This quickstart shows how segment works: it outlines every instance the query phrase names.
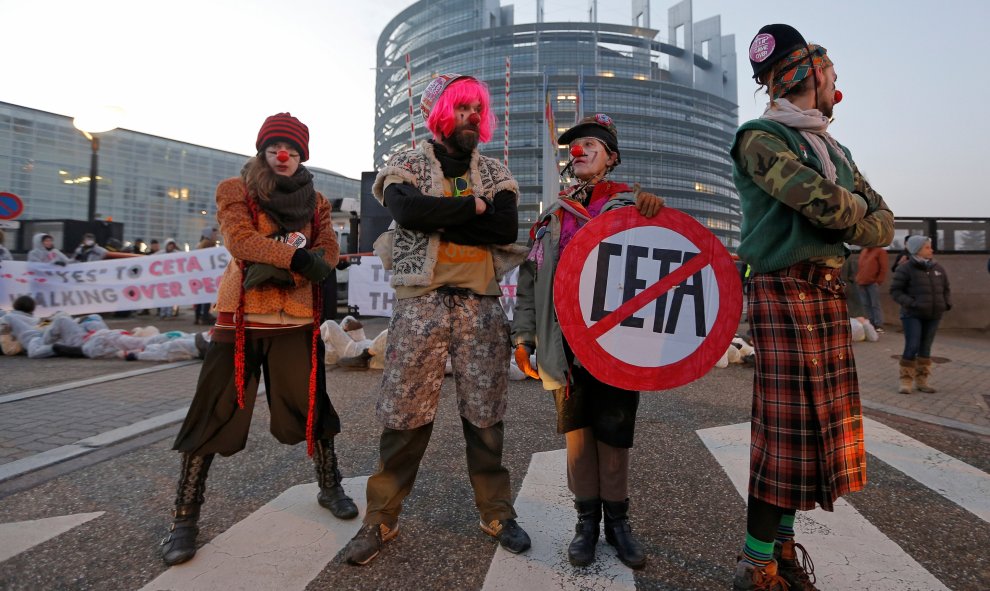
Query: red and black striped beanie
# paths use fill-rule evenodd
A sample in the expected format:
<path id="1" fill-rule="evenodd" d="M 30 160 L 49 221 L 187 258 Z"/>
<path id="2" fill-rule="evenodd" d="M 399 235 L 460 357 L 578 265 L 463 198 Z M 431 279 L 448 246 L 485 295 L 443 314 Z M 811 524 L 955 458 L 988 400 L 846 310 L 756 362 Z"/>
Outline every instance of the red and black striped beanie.
<path id="1" fill-rule="evenodd" d="M 302 163 L 307 161 L 309 156 L 308 146 L 309 140 L 309 131 L 307 126 L 287 112 L 274 115 L 267 118 L 259 131 L 256 143 L 256 148 L 260 154 L 266 146 L 279 141 L 284 141 L 296 147 L 300 154 Z"/>

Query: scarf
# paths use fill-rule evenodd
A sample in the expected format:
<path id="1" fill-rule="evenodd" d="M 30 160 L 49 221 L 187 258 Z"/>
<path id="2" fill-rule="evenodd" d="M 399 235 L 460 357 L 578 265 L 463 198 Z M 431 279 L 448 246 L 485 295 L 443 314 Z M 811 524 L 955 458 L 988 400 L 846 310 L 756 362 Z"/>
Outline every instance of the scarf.
<path id="1" fill-rule="evenodd" d="M 440 163 L 442 171 L 445 177 L 450 178 L 463 176 L 469 169 L 472 153 L 465 154 L 457 152 L 451 152 L 444 144 L 430 140 L 430 143 L 433 144 L 435 156 Z"/>
<path id="2" fill-rule="evenodd" d="M 826 144 L 832 147 L 834 151 L 845 164 L 851 169 L 853 168 L 846 158 L 845 153 L 834 139 L 827 131 L 830 121 L 817 109 L 802 110 L 793 105 L 789 100 L 781 98 L 775 101 L 776 105 L 768 105 L 762 116 L 763 119 L 774 121 L 796 130 L 809 142 L 815 154 L 822 164 L 822 174 L 828 180 L 834 183 L 837 177 L 836 168 L 830 156 Z"/>
<path id="3" fill-rule="evenodd" d="M 258 204 L 262 211 L 274 220 L 279 227 L 288 232 L 299 231 L 309 222 L 313 219 L 316 203 L 313 176 L 304 166 L 300 165 L 293 176 L 275 175 L 276 186 L 267 199 L 257 199 Z"/>

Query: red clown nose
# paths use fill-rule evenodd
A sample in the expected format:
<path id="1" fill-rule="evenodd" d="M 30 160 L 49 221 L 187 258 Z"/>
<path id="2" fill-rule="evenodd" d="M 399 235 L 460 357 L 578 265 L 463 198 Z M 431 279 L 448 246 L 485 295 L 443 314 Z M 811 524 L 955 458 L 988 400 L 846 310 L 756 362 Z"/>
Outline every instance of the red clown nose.
<path id="1" fill-rule="evenodd" d="M 481 123 L 481 116 L 477 113 L 471 113 L 468 118 L 468 122 L 472 125 L 476 126 Z"/>
<path id="2" fill-rule="evenodd" d="M 288 151 L 284 150 L 279 150 L 276 156 L 276 157 L 279 162 L 285 162 L 289 160 L 289 155 Z"/>
<path id="3" fill-rule="evenodd" d="M 837 104 L 841 102 L 843 98 L 843 95 L 841 91 L 837 90 L 836 90 L 834 94 L 834 104 Z"/>
<path id="4" fill-rule="evenodd" d="M 580 157 L 585 155 L 584 151 L 582 147 L 577 145 L 570 149 L 570 155 L 574 158 Z"/>

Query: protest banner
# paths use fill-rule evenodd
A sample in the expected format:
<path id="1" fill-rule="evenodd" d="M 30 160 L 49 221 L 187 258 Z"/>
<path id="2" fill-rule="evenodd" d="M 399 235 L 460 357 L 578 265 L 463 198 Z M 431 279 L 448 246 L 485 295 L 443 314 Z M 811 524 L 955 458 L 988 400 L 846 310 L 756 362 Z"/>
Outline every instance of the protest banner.
<path id="1" fill-rule="evenodd" d="M 45 316 L 61 311 L 72 315 L 121 311 L 214 302 L 216 299 L 221 277 L 231 258 L 225 247 L 147 256 L 123 258 L 58 266 L 53 264 L 4 261 L 0 267 L 0 309 L 10 310 L 15 299 L 23 294 L 33 297 L 37 303 L 36 315 Z"/>
<path id="2" fill-rule="evenodd" d="M 384 269 L 380 258 L 375 256 L 361 256 L 359 264 L 352 264 L 348 269 L 348 306 L 357 308 L 359 315 L 366 316 L 381 316 L 390 317 L 395 303 L 395 291 L 390 285 L 391 272 Z M 500 284 L 502 292 L 501 303 L 508 319 L 512 319 L 516 301 L 516 291 L 518 280 L 518 269 L 514 269 L 505 276 Z"/>

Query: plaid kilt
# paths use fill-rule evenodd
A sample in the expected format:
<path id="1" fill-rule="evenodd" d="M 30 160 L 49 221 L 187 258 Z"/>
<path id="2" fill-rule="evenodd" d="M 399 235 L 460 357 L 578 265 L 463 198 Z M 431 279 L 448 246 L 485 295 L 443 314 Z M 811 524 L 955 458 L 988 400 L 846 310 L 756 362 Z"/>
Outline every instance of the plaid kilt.
<path id="1" fill-rule="evenodd" d="M 801 263 L 784 269 L 752 276 L 748 295 L 749 316 L 756 355 L 751 430 L 751 453 L 749 494 L 770 504 L 787 509 L 812 510 L 817 502 L 823 509 L 831 511 L 836 498 L 863 488 L 866 482 L 866 461 L 861 406 L 843 283 L 838 270 L 807 263 Z"/>

